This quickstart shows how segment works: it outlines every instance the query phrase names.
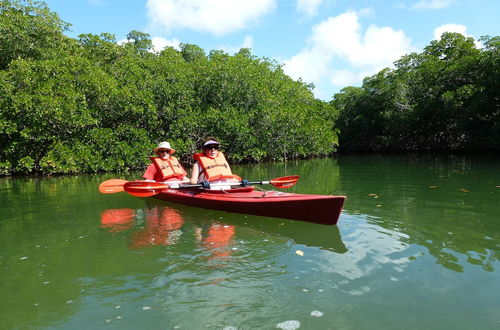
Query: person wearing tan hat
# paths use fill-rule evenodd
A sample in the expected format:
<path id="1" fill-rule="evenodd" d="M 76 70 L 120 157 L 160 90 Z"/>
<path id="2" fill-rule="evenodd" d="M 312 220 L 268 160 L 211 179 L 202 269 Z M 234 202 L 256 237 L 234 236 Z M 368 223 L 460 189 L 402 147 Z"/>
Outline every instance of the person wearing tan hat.
<path id="1" fill-rule="evenodd" d="M 171 181 L 188 181 L 187 174 L 183 167 L 173 155 L 176 151 L 171 146 L 169 142 L 161 142 L 153 150 L 157 157 L 150 157 L 152 162 L 145 171 L 143 178 L 147 180 L 160 182 Z"/>
<path id="2" fill-rule="evenodd" d="M 202 146 L 202 152 L 194 154 L 193 157 L 196 161 L 192 168 L 191 174 L 190 183 L 194 184 L 201 183 L 227 183 L 227 186 L 221 185 L 214 186 L 210 189 L 231 189 L 230 184 L 238 184 L 241 179 L 238 175 L 233 175 L 230 167 L 223 153 L 219 149 L 220 144 L 214 137 L 206 137 Z"/>

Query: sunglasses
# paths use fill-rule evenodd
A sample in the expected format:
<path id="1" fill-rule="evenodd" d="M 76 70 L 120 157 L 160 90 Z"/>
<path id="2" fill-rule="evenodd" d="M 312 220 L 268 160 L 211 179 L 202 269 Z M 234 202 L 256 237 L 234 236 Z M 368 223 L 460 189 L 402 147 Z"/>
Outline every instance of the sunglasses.
<path id="1" fill-rule="evenodd" d="M 219 149 L 219 145 L 207 145 L 209 146 L 206 146 L 203 148 L 207 150 L 214 149 L 216 150 Z"/>
<path id="2" fill-rule="evenodd" d="M 163 149 L 158 151 L 160 153 L 168 153 L 171 151 L 167 149 Z"/>

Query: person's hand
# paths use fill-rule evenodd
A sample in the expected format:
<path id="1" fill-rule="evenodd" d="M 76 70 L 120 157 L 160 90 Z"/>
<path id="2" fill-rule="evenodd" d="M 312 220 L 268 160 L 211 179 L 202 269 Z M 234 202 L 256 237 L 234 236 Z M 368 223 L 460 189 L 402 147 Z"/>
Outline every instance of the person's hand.
<path id="1" fill-rule="evenodd" d="M 250 185 L 250 184 L 249 180 L 246 179 L 242 179 L 241 181 L 241 185 L 244 187 L 246 187 Z"/>
<path id="2" fill-rule="evenodd" d="M 210 182 L 206 181 L 202 181 L 201 183 L 201 187 L 205 189 L 210 189 Z"/>

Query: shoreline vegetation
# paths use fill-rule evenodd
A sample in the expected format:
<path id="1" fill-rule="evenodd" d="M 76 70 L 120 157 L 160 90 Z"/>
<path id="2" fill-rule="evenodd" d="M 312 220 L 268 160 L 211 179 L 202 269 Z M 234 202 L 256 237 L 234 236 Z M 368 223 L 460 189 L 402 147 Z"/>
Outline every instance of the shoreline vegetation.
<path id="1" fill-rule="evenodd" d="M 487 36 L 480 39 L 481 47 L 477 47 L 474 40 L 455 33 L 444 33 L 440 41 L 433 41 L 422 52 L 406 55 L 396 62 L 394 69 L 385 69 L 365 79 L 361 87 L 346 87 L 328 102 L 316 99 L 312 91 L 314 86 L 287 76 L 278 62 L 252 55 L 250 49 L 242 49 L 233 56 L 217 49 L 207 53 L 197 45 L 181 44 L 179 50 L 169 47 L 155 53 L 149 34 L 131 30 L 127 37 L 128 43 L 118 44 L 113 34 L 83 34 L 74 39 L 63 34 L 71 27 L 42 2 L 15 0 L 0 0 L 0 176 L 19 174 L 68 174 L 131 171 L 145 168 L 154 146 L 160 141 L 169 141 L 177 151 L 176 155 L 186 164 L 192 163 L 191 155 L 198 150 L 201 140 L 206 135 L 218 136 L 231 163 L 273 161 L 330 156 L 336 152 L 369 151 L 413 152 L 418 151 L 500 151 L 500 38 Z"/>

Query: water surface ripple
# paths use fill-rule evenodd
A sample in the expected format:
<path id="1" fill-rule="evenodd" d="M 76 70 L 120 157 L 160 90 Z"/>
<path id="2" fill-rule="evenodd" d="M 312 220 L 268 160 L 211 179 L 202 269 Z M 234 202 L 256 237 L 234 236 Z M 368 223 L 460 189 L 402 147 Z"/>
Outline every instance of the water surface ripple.
<path id="1" fill-rule="evenodd" d="M 130 196 L 126 193 L 103 195 L 97 192 L 98 183 L 111 178 L 136 179 L 141 173 L 32 178 L 24 177 L 0 178 L 0 286 L 2 297 L 0 304 L 0 329 L 138 329 L 425 329 L 498 329 L 500 322 L 500 242 L 500 163 L 497 157 L 443 156 L 421 155 L 411 156 L 342 155 L 332 158 L 272 164 L 234 166 L 235 172 L 248 179 L 265 179 L 298 173 L 302 178 L 291 192 L 347 195 L 347 200 L 338 226 L 328 226 L 200 209 Z"/>

